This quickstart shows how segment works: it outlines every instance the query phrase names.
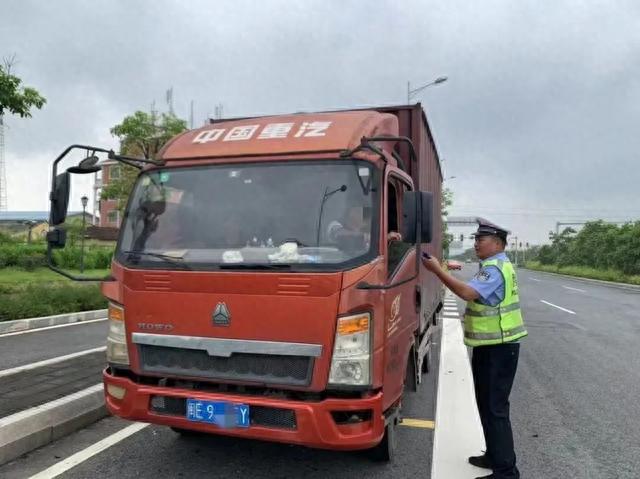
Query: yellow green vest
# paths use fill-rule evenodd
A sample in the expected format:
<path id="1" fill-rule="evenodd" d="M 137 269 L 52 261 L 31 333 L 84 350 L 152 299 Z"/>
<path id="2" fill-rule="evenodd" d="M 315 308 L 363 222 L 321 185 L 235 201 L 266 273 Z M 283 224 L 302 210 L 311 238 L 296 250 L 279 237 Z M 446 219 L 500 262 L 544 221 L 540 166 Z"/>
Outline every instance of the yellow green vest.
<path id="1" fill-rule="evenodd" d="M 515 341 L 527 335 L 520 308 L 517 278 L 515 271 L 510 261 L 498 259 L 483 262 L 481 267 L 496 266 L 504 277 L 505 295 L 503 301 L 498 305 L 494 307 L 482 304 L 477 301 L 468 302 L 464 317 L 464 343 L 468 346 L 480 346 L 500 344 Z"/>

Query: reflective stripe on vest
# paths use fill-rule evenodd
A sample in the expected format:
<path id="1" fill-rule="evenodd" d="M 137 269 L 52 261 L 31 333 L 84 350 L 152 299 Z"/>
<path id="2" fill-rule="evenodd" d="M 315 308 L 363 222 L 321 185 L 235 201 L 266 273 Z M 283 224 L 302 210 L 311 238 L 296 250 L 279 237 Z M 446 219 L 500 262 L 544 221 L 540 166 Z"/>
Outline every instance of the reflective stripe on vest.
<path id="1" fill-rule="evenodd" d="M 465 314 L 464 339 L 465 345 L 472 346 L 492 345 L 515 341 L 527 335 L 523 322 L 520 307 L 516 275 L 512 265 L 508 260 L 490 260 L 482 263 L 482 267 L 493 266 L 497 267 L 503 276 L 505 293 L 504 298 L 498 306 L 488 306 L 476 301 L 468 302 Z"/>
<path id="2" fill-rule="evenodd" d="M 480 317 L 495 316 L 500 314 L 500 312 L 505 313 L 516 310 L 520 309 L 520 302 L 512 303 L 512 304 L 502 308 L 496 307 L 488 307 L 482 311 L 478 311 L 468 308 L 465 311 L 465 315 Z"/>
<path id="3" fill-rule="evenodd" d="M 485 340 L 498 339 L 502 339 L 502 337 L 512 336 L 522 332 L 526 332 L 524 325 L 512 329 L 496 333 L 480 333 L 466 332 L 464 336 L 474 339 Z"/>

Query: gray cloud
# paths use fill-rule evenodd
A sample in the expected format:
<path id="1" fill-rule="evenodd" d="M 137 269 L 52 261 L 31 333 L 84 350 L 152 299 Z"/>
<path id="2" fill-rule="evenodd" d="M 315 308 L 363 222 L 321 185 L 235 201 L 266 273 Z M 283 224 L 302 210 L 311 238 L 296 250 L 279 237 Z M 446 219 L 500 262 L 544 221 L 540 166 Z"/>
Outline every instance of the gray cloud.
<path id="1" fill-rule="evenodd" d="M 80 142 L 117 146 L 108 129 L 137 109 L 148 110 L 153 101 L 163 110 L 165 89 L 173 85 L 176 113 L 187 119 L 190 99 L 195 101 L 196 123 L 201 123 L 218 102 L 224 104 L 226 115 L 236 116 L 406 102 L 406 80 L 417 86 L 443 74 L 449 76 L 449 82 L 426 90 L 420 97 L 426 107 L 447 173 L 457 178 L 448 182 L 455 194 L 454 213 L 487 216 L 534 241 L 542 241 L 558 219 L 602 216 L 613 219 L 640 217 L 638 152 L 640 148 L 640 81 L 640 7 L 636 2 L 570 1 L 553 3 L 496 1 L 486 2 L 270 1 L 192 1 L 4 2 L 0 31 L 1 56 L 17 53 L 16 73 L 46 96 L 49 103 L 30 120 L 9 118 L 6 135 L 10 209 L 46 209 L 49 162 L 68 144 Z"/>

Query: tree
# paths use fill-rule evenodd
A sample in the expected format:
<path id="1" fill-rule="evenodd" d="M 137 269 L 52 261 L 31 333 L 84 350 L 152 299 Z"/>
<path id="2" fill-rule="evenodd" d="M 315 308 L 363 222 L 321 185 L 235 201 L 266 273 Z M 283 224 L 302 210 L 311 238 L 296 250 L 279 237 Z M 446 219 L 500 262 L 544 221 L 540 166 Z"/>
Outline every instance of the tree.
<path id="1" fill-rule="evenodd" d="M 172 113 L 163 113 L 159 116 L 153 113 L 137 111 L 132 115 L 125 117 L 121 124 L 116 125 L 110 130 L 112 134 L 120 139 L 120 153 L 128 156 L 150 158 L 154 158 L 168 140 L 187 129 L 186 121 L 178 118 Z M 111 181 L 102 191 L 100 199 L 113 199 L 118 200 L 118 208 L 121 212 L 126 205 L 126 201 L 132 189 L 139 171 L 139 169 L 123 164 L 121 168 L 121 173 L 119 178 Z"/>
<path id="2" fill-rule="evenodd" d="M 448 232 L 448 226 L 446 222 L 446 218 L 449 214 L 448 209 L 453 203 L 453 192 L 449 188 L 445 188 L 442 192 L 442 196 L 441 205 L 443 220 L 443 240 L 442 247 L 445 258 L 449 256 L 449 247 L 453 239 L 453 234 Z"/>
<path id="3" fill-rule="evenodd" d="M 31 117 L 31 109 L 34 107 L 40 109 L 46 103 L 46 99 L 40 95 L 38 91 L 31 87 L 21 86 L 22 80 L 11 73 L 11 68 L 14 62 L 14 58 L 4 60 L 4 65 L 0 65 L 0 118 L 6 111 L 12 114 L 16 114 L 22 117 Z"/>

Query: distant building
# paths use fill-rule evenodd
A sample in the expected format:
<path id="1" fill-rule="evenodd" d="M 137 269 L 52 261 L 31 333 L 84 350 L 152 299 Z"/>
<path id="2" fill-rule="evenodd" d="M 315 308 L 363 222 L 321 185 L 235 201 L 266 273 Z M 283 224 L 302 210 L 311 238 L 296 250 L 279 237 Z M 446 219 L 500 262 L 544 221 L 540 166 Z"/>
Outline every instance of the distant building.
<path id="1" fill-rule="evenodd" d="M 8 211 L 6 212 L 0 212 L 0 231 L 9 235 L 15 238 L 28 238 L 30 234 L 32 239 L 41 239 L 45 237 L 49 229 L 49 211 Z M 86 224 L 90 225 L 97 221 L 95 217 L 89 213 L 85 213 Z M 66 219 L 82 218 L 82 212 L 69 212 Z"/>
<path id="2" fill-rule="evenodd" d="M 122 219 L 120 211 L 118 211 L 118 200 L 101 200 L 101 190 L 113 180 L 120 178 L 121 170 L 122 166 L 117 161 L 109 160 L 100 163 L 102 170 L 95 175 L 94 184 L 94 197 L 95 201 L 93 209 L 94 215 L 97 219 L 93 224 L 100 227 L 119 228 Z"/>

